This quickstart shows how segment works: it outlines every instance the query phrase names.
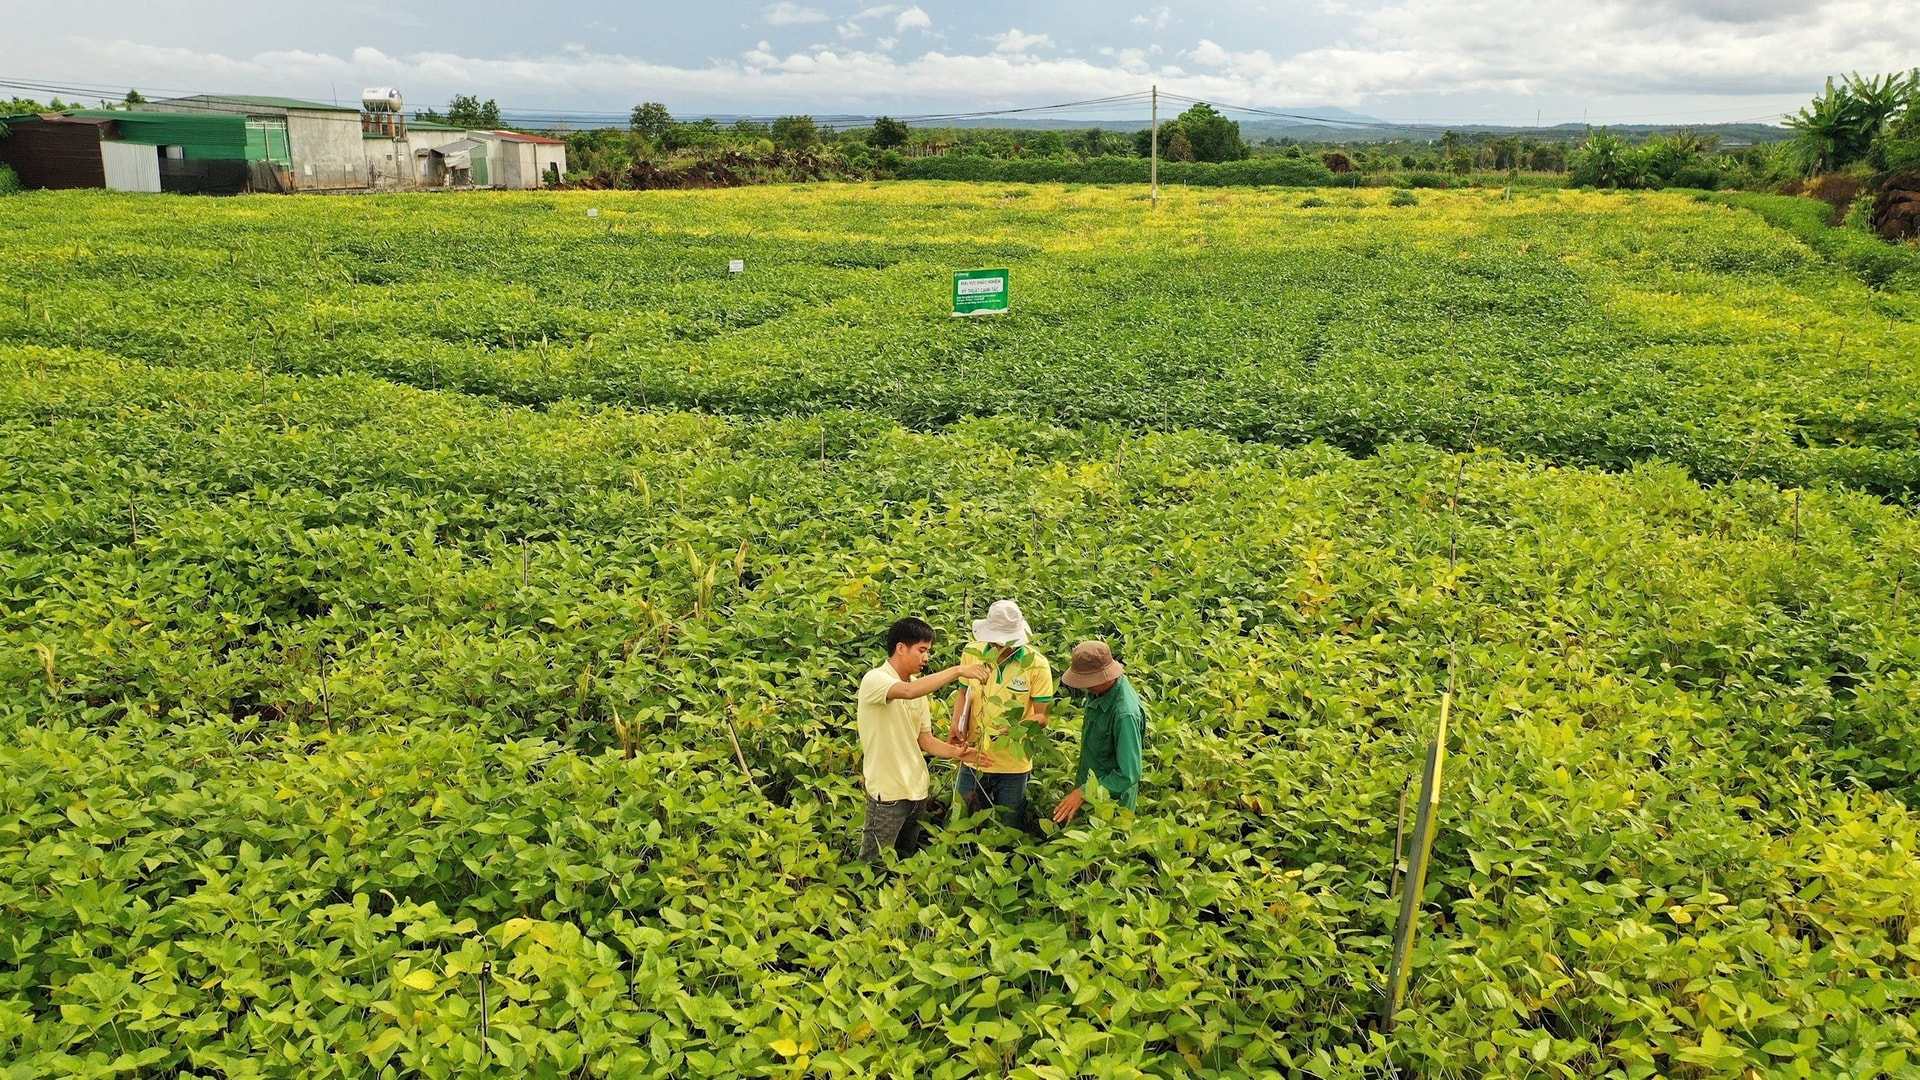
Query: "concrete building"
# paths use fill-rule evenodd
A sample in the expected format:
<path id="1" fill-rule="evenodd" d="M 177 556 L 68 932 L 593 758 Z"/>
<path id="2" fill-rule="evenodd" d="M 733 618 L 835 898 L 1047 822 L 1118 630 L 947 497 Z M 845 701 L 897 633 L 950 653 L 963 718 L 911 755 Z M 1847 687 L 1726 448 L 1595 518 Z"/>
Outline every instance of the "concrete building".
<path id="1" fill-rule="evenodd" d="M 537 189 L 550 178 L 556 182 L 565 176 L 565 144 L 561 140 L 506 131 L 474 131 L 470 137 L 491 143 L 488 159 L 489 187 L 509 189 Z"/>
<path id="2" fill-rule="evenodd" d="M 438 188 L 452 186 L 473 186 L 475 181 L 463 178 L 448 183 L 447 153 L 436 156 L 435 151 L 450 148 L 461 170 L 468 168 L 466 159 L 459 156 L 469 138 L 468 129 L 446 124 L 397 118 L 387 123 L 370 122 L 363 143 L 377 187 L 384 189 Z"/>
<path id="3" fill-rule="evenodd" d="M 133 106 L 136 112 L 239 115 L 261 143 L 276 149 L 284 145 L 285 166 L 255 177 L 256 191 L 363 191 L 374 187 L 377 176 L 365 147 L 360 108 L 269 96 L 203 94 Z"/>

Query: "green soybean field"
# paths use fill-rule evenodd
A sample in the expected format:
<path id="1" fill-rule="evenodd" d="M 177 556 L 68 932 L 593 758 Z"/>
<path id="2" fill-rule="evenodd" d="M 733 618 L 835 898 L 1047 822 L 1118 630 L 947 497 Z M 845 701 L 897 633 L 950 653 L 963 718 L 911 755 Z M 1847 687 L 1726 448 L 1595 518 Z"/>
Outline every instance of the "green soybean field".
<path id="1" fill-rule="evenodd" d="M 1920 255 L 1897 247 L 1871 285 L 1748 206 L 1682 193 L 1422 191 L 1410 207 L 1374 190 L 1169 189 L 1157 211 L 1129 188 L 922 182 L 723 190 L 213 199 L 61 191 L 0 200 L 0 1076 L 43 1077 L 1918 1077 L 1920 978 L 1920 523 Z M 1081 638 L 1108 639 L 1145 699 L 1150 725 L 1138 812 L 1101 805 L 1023 838 L 979 820 L 942 823 L 916 856 L 872 868 L 855 858 L 862 807 L 853 689 L 899 615 L 932 622 L 938 666 L 956 662 L 969 619 L 1014 596 L 1058 668 Z M 1395 923 L 1397 823 L 1452 684 L 1447 761 L 1407 1000 L 1389 1034 L 1378 1021 Z M 1070 790 L 1080 714 L 1063 702 L 1033 773 L 1040 818 Z M 1009 315 L 951 319 L 952 270 L 1008 267 Z"/>

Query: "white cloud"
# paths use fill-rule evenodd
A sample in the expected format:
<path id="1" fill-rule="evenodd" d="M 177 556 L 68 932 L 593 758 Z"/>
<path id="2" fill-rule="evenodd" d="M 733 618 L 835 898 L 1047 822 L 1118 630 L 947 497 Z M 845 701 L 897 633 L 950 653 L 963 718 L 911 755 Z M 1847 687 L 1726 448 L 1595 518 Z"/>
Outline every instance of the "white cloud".
<path id="1" fill-rule="evenodd" d="M 1001 34 L 989 38 L 994 42 L 994 52 L 1003 55 L 1023 55 L 1033 48 L 1050 48 L 1054 44 L 1048 34 L 1026 34 L 1015 27 Z"/>
<path id="2" fill-rule="evenodd" d="M 1194 48 L 1182 54 L 1190 57 L 1198 63 L 1212 67 L 1220 67 L 1230 62 L 1231 56 L 1225 49 L 1210 40 L 1202 39 Z"/>
<path id="3" fill-rule="evenodd" d="M 1162 6 L 1147 14 L 1136 15 L 1130 21 L 1133 25 L 1147 27 L 1157 31 L 1166 29 L 1174 19 L 1170 7 Z"/>
<path id="4" fill-rule="evenodd" d="M 591 110 L 622 115 L 633 101 L 665 100 L 678 112 L 933 112 L 957 108 L 1013 107 L 1138 91 L 1151 79 L 1169 92 L 1216 102 L 1283 108 L 1342 106 L 1384 115 L 1457 118 L 1486 107 L 1531 121 L 1537 100 L 1577 121 L 1590 101 L 1596 123 L 1633 119 L 1698 123 L 1709 109 L 1720 120 L 1760 116 L 1806 103 L 1827 73 L 1904 71 L 1920 53 L 1920 21 L 1903 17 L 1913 0 L 1573 0 L 1548 9 L 1513 5 L 1507 0 L 1307 0 L 1344 6 L 1337 35 L 1290 53 L 1240 26 L 1134 48 L 1104 47 L 1062 25 L 1043 33 L 1010 30 L 959 55 L 931 49 L 933 20 L 921 6 L 881 5 L 833 21 L 821 16 L 810 38 L 834 44 L 797 50 L 755 37 L 820 14 L 815 0 L 771 4 L 757 0 L 747 9 L 765 18 L 705 62 L 672 65 L 623 54 L 606 38 L 485 55 L 351 46 L 351 35 L 333 47 L 220 51 L 161 44 L 149 33 L 76 31 L 59 19 L 0 39 L 0 65 L 51 85 L 95 83 L 103 71 L 129 86 L 327 98 L 329 87 L 396 85 L 414 102 L 442 102 L 454 93 L 478 93 L 512 111 Z"/>
<path id="5" fill-rule="evenodd" d="M 803 7 L 789 0 L 782 0 L 766 7 L 763 17 L 766 24 L 778 26 L 801 25 L 828 21 L 828 16 L 815 9 Z"/>
<path id="6" fill-rule="evenodd" d="M 443 52 L 394 55 L 366 46 L 345 57 L 325 53 L 277 52 L 241 57 L 133 42 L 77 39 L 74 46 L 91 69 L 111 68 L 136 85 L 258 88 L 313 96 L 306 86 L 393 85 L 404 87 L 410 100 L 432 102 L 480 88 L 510 111 L 554 108 L 557 102 L 586 99 L 601 102 L 668 101 L 676 112 L 791 109 L 864 111 L 876 107 L 931 111 L 963 101 L 974 107 L 1012 107 L 1056 99 L 1064 92 L 1087 96 L 1117 95 L 1138 89 L 1138 80 L 1127 73 L 1083 59 L 1050 59 L 999 54 L 951 55 L 935 51 L 901 61 L 877 51 L 819 48 L 781 55 L 763 41 L 736 59 L 698 68 L 681 68 L 615 54 L 558 52 L 507 59 L 473 57 Z"/>
<path id="7" fill-rule="evenodd" d="M 1737 4 L 1729 0 L 1600 0 L 1550 7 L 1513 5 L 1502 0 L 1404 0 L 1358 12 L 1356 32 L 1342 42 L 1281 58 L 1260 50 L 1234 52 L 1205 39 L 1183 54 L 1265 103 L 1284 100 L 1349 105 L 1420 95 L 1508 95 L 1780 94 L 1811 86 L 1825 72 L 1904 70 L 1920 50 L 1920 25 L 1893 16 L 1891 0 L 1814 0 L 1798 7 L 1776 0 Z"/>

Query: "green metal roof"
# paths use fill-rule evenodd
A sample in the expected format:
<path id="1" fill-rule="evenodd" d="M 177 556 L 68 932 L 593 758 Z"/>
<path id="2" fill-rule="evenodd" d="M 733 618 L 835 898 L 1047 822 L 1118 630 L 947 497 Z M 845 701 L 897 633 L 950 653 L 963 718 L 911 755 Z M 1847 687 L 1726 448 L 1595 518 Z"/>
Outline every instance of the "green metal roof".
<path id="1" fill-rule="evenodd" d="M 283 109 L 350 112 L 359 113 L 359 107 L 319 103 L 298 99 L 274 96 L 233 94 L 202 94 L 179 100 L 191 100 L 198 98 L 217 102 Z M 153 102 L 158 106 L 164 106 L 170 102 Z"/>
<path id="2" fill-rule="evenodd" d="M 182 147 L 183 157 L 192 160 L 244 160 L 249 159 L 246 118 L 237 114 L 193 114 L 162 112 L 138 112 L 119 110 L 78 109 L 63 111 L 62 115 L 79 118 L 113 120 L 124 141 L 147 145 L 177 145 Z"/>

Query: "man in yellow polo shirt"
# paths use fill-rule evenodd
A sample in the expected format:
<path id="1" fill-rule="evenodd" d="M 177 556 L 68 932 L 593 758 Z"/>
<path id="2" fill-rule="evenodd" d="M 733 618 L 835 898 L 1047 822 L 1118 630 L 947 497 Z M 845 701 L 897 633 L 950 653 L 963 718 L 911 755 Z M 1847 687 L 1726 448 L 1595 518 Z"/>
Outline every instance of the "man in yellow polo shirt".
<path id="1" fill-rule="evenodd" d="M 986 678 L 989 673 L 985 665 L 964 663 L 918 679 L 929 658 L 935 634 L 931 626 L 919 618 L 900 618 L 890 627 L 885 641 L 889 659 L 863 676 L 857 695 L 857 723 L 862 755 L 862 778 L 866 796 L 866 814 L 862 829 L 861 860 L 878 862 L 881 847 L 892 846 L 900 858 L 911 854 L 920 847 L 920 820 L 929 793 L 930 779 L 925 753 L 989 768 L 993 759 L 984 751 L 945 742 L 933 735 L 929 697 L 960 678 Z"/>
<path id="2" fill-rule="evenodd" d="M 962 653 L 962 663 L 983 664 L 988 671 L 982 679 L 967 678 L 955 698 L 955 723 L 948 740 L 960 747 L 976 745 L 991 755 L 993 763 L 977 767 L 963 763 L 956 792 L 971 813 L 993 806 L 1006 824 L 1020 828 L 1034 757 L 1045 736 L 1048 709 L 1054 697 L 1054 683 L 1048 659 L 1029 643 L 1030 629 L 1016 601 L 1000 600 L 990 606 L 987 618 L 973 622 L 973 639 Z"/>

